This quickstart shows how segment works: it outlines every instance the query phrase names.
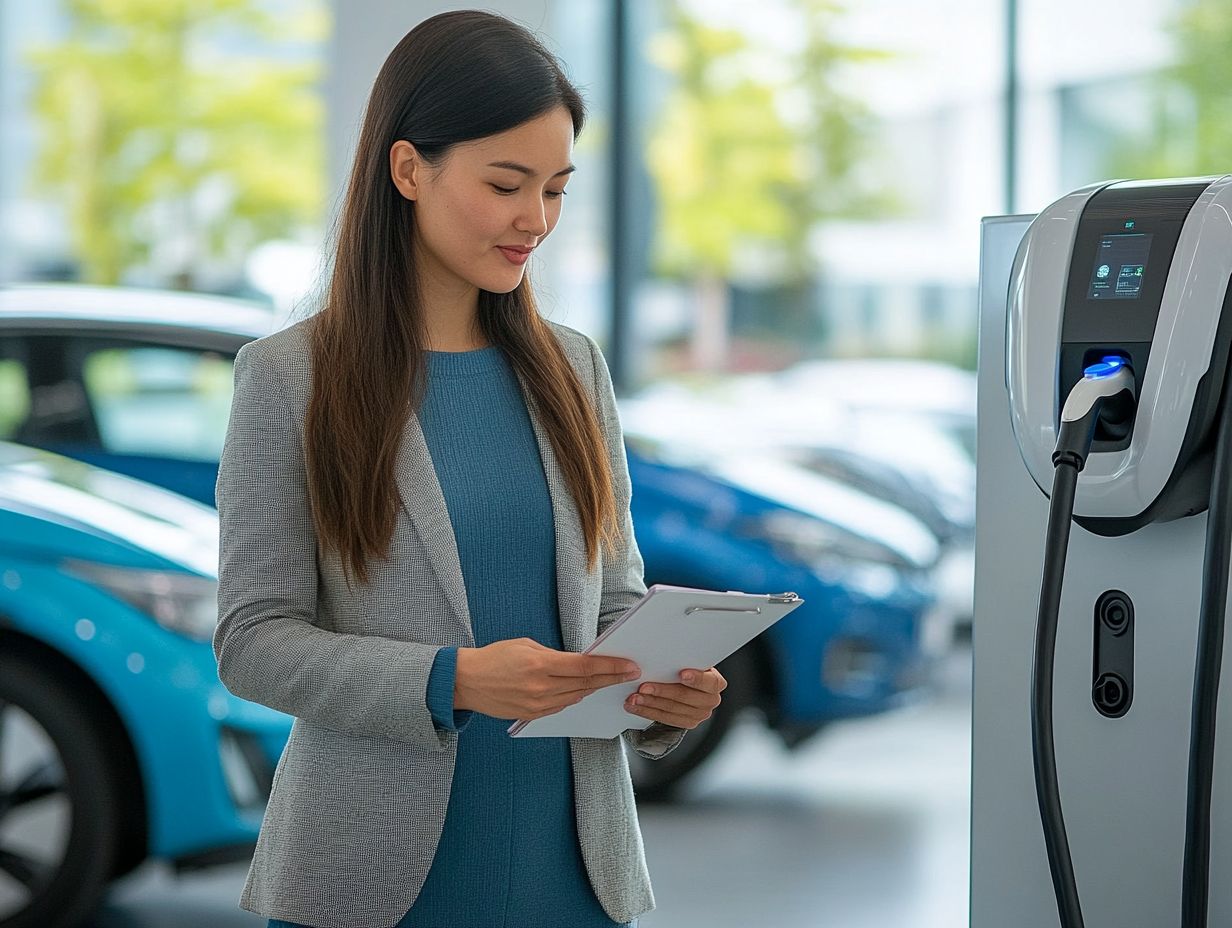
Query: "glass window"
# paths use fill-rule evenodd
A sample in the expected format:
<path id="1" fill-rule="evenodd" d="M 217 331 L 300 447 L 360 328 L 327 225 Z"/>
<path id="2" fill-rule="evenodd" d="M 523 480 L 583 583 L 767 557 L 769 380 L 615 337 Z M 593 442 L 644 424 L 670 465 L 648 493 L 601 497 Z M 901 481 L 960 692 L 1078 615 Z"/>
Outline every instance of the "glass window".
<path id="1" fill-rule="evenodd" d="M 1204 87 L 1221 114 L 1207 128 L 1222 132 L 1226 79 L 1226 50 L 1231 19 L 1221 13 L 1227 0 L 1090 0 L 1079 5 L 1061 0 L 1026 0 L 1019 5 L 1019 78 L 1022 91 L 1018 138 L 1019 212 L 1035 213 L 1069 191 L 1091 183 L 1120 179 L 1178 176 L 1224 170 L 1226 146 L 1220 144 L 1218 163 L 1195 157 L 1202 136 L 1193 118 Z M 1118 29 L 1115 24 L 1131 22 L 1133 29 Z"/>
<path id="2" fill-rule="evenodd" d="M 0 359 L 0 439 L 11 439 L 19 425 L 28 418 L 30 407 L 30 393 L 26 369 L 22 362 L 12 359 Z"/>
<path id="3" fill-rule="evenodd" d="M 95 414 L 103 448 L 112 453 L 171 457 L 190 460 L 217 461 L 220 455 L 231 401 L 233 359 L 216 353 L 173 348 L 137 346 L 94 350 L 85 357 L 82 370 L 85 387 Z"/>
<path id="4" fill-rule="evenodd" d="M 324 104 L 320 86 L 333 24 L 327 0 L 234 0 L 163 8 L 109 0 L 47 0 L 37 3 L 0 3 L 0 268 L 0 279 L 61 280 L 205 290 L 289 304 L 308 287 L 300 267 L 317 249 L 327 210 Z"/>
<path id="5" fill-rule="evenodd" d="M 887 0 L 856 4 L 769 0 L 752 7 L 737 0 L 657 0 L 635 6 L 631 20 L 630 101 L 640 146 L 635 182 L 645 187 L 644 206 L 632 213 L 645 244 L 631 288 L 633 384 L 650 382 L 685 367 L 707 380 L 837 354 L 958 355 L 974 330 L 979 218 L 1000 211 L 1003 10 L 977 0 L 950 0 L 923 6 Z M 953 22 L 964 23 L 960 42 L 951 31 Z"/>
<path id="6" fill-rule="evenodd" d="M 76 372 L 66 365 L 65 341 L 59 334 L 6 337 L 0 344 L 0 356 L 10 372 L 0 381 L 0 399 L 5 411 L 0 417 L 6 421 L 0 437 L 19 443 L 38 447 L 93 446 L 98 442 L 88 403 Z"/>

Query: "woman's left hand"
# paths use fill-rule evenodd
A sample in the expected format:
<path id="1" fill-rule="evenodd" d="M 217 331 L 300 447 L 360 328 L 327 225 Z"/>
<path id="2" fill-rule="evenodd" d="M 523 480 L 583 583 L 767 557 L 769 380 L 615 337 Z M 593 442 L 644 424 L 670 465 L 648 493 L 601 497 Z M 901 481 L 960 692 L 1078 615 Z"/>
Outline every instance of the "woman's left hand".
<path id="1" fill-rule="evenodd" d="M 625 701 L 626 712 L 679 728 L 692 729 L 708 718 L 721 701 L 720 693 L 727 687 L 727 681 L 715 668 L 705 670 L 686 669 L 681 672 L 682 683 L 646 682 Z"/>

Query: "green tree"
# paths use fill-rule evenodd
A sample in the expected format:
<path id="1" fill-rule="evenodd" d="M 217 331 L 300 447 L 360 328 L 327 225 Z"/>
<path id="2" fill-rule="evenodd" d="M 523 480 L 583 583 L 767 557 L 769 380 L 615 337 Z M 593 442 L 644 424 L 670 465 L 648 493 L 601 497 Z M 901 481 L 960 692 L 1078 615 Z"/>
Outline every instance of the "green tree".
<path id="1" fill-rule="evenodd" d="M 826 218 L 882 215 L 896 207 L 893 197 L 882 189 L 869 189 L 856 170 L 870 138 L 871 116 L 857 98 L 840 88 L 851 68 L 888 57 L 886 53 L 837 42 L 834 27 L 844 8 L 832 0 L 786 0 L 802 28 L 802 40 L 796 52 L 761 47 L 745 32 L 712 25 L 679 0 L 670 0 L 667 30 L 653 41 L 650 57 L 673 77 L 673 87 L 661 108 L 648 145 L 647 160 L 658 198 L 656 272 L 693 281 L 695 289 L 694 363 L 701 367 L 724 363 L 730 280 L 751 275 L 805 288 L 817 270 L 809 245 L 810 232 Z"/>
<path id="2" fill-rule="evenodd" d="M 762 245 L 791 247 L 797 237 L 790 198 L 802 188 L 804 168 L 794 133 L 775 109 L 776 87 L 754 76 L 746 66 L 750 41 L 738 31 L 712 27 L 673 5 L 671 32 L 658 37 L 652 48 L 653 59 L 676 77 L 676 86 L 664 103 L 648 146 L 648 166 L 655 181 L 659 212 L 658 269 L 668 274 L 728 276 L 734 269 L 734 258 L 739 248 Z"/>
<path id="3" fill-rule="evenodd" d="M 36 193 L 59 197 L 66 207 L 83 280 L 116 284 L 126 271 L 149 260 L 154 248 L 175 239 L 179 246 L 168 276 L 174 285 L 191 289 L 195 269 L 203 259 L 239 262 L 255 244 L 315 226 L 322 217 L 324 181 L 323 106 L 315 89 L 320 69 L 315 60 L 277 60 L 267 53 L 277 42 L 319 42 L 326 30 L 326 12 L 317 0 L 307 0 L 293 16 L 266 10 L 253 0 L 64 0 L 69 27 L 63 41 L 31 51 L 29 61 L 35 76 L 33 107 L 41 129 L 41 145 L 31 180 Z M 224 53 L 221 41 L 259 48 L 267 54 Z"/>
<path id="4" fill-rule="evenodd" d="M 844 78 L 892 58 L 892 52 L 851 45 L 836 40 L 837 24 L 845 13 L 845 5 L 835 0 L 791 0 L 803 22 L 804 46 L 795 61 L 792 82 L 802 90 L 800 101 L 803 106 L 799 137 L 807 167 L 804 188 L 792 201 L 798 208 L 798 226 L 806 232 L 820 221 L 837 218 L 868 219 L 900 214 L 905 207 L 896 191 L 879 180 L 872 181 L 860 169 L 869 163 L 876 119 L 864 102 L 844 87 Z"/>

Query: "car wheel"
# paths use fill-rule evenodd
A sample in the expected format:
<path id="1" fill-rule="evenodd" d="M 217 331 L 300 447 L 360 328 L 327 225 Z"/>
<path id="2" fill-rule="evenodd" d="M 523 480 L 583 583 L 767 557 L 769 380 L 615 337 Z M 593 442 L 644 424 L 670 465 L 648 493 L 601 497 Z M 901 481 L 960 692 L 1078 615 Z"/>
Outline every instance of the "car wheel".
<path id="1" fill-rule="evenodd" d="M 67 928 L 80 924 L 96 906 L 111 874 L 119 824 L 118 790 L 99 727 L 80 699 L 67 685 L 13 655 L 0 654 L 0 928 Z"/>
<path id="2" fill-rule="evenodd" d="M 743 710 L 754 703 L 757 689 L 757 669 L 751 652 L 747 647 L 736 652 L 716 666 L 727 682 L 721 701 L 709 718 L 687 733 L 678 746 L 662 759 L 654 760 L 643 757 L 632 750 L 626 750 L 636 799 L 654 802 L 672 799 L 688 776 L 698 768 L 714 753 L 728 733 L 734 721 Z"/>

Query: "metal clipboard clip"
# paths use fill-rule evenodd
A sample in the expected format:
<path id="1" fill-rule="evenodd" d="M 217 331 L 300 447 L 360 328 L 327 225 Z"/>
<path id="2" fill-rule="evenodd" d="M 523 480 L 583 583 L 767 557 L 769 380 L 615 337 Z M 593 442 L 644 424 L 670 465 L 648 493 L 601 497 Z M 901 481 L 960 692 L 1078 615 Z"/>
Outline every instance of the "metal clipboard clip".
<path id="1" fill-rule="evenodd" d="M 703 611 L 728 612 L 756 614 L 762 613 L 760 607 L 745 608 L 704 606 L 688 606 L 684 611 L 687 616 L 696 612 Z M 772 594 L 768 596 L 768 603 L 782 604 L 796 602 L 799 598 L 795 592 L 787 592 L 780 594 Z"/>

